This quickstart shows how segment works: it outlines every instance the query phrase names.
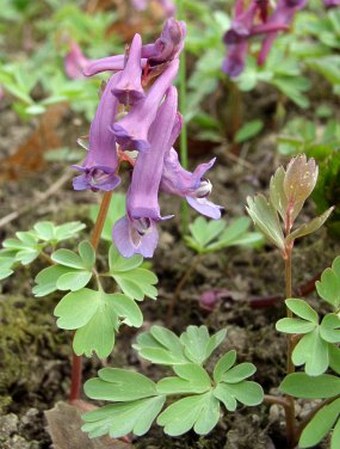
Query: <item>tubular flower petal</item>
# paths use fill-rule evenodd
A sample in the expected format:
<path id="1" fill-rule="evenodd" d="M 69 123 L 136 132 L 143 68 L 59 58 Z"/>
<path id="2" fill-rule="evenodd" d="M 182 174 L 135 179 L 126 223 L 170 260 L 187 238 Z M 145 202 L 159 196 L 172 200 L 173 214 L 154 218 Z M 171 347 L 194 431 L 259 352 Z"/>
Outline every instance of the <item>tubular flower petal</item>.
<path id="1" fill-rule="evenodd" d="M 88 154 L 81 166 L 73 166 L 83 173 L 73 180 L 73 186 L 75 190 L 81 190 L 90 189 L 94 191 L 102 190 L 107 191 L 113 190 L 120 182 L 120 178 L 115 174 L 118 167 L 118 160 L 116 148 L 116 141 L 109 128 L 115 118 L 118 106 L 118 102 L 112 94 L 111 91 L 116 81 L 116 75 L 113 75 L 108 82 L 104 90 L 101 98 L 94 118 L 91 124 L 89 136 L 89 147 Z"/>
<path id="2" fill-rule="evenodd" d="M 172 129 L 176 121 L 177 105 L 177 91 L 175 87 L 170 87 L 167 92 L 166 98 L 159 110 L 156 119 L 152 125 L 150 131 L 150 143 L 151 147 L 148 151 L 139 153 L 133 172 L 131 183 L 127 196 L 127 215 L 115 224 L 113 231 L 113 238 L 119 251 L 123 256 L 128 257 L 128 254 L 138 253 L 146 257 L 152 256 L 158 241 L 158 235 L 155 223 L 168 217 L 162 218 L 160 212 L 158 197 L 159 188 L 162 176 L 165 153 L 169 151 L 172 137 Z"/>
<path id="3" fill-rule="evenodd" d="M 132 107 L 128 114 L 112 126 L 112 131 L 116 138 L 117 142 L 121 145 L 124 150 L 135 150 L 144 151 L 150 149 L 150 145 L 148 138 L 149 128 L 154 121 L 160 104 L 166 91 L 172 84 L 177 74 L 179 64 L 179 60 L 175 59 L 167 68 L 155 82 L 152 86 L 144 99 L 140 101 Z"/>
<path id="4" fill-rule="evenodd" d="M 258 63 L 263 65 L 277 36 L 279 31 L 284 27 L 288 28 L 292 21 L 296 12 L 301 9 L 305 6 L 308 0 L 279 0 L 276 8 L 267 21 L 265 25 L 270 28 L 271 26 L 272 30 L 268 29 L 267 35 L 264 38 L 258 58 Z"/>
<path id="5" fill-rule="evenodd" d="M 86 58 L 81 49 L 79 45 L 73 40 L 70 44 L 70 50 L 66 56 L 64 60 L 64 66 L 66 74 L 70 79 L 79 79 L 84 77 L 83 71 L 92 61 Z"/>
<path id="6" fill-rule="evenodd" d="M 194 172 L 189 172 L 182 167 L 179 162 L 177 153 L 172 147 L 165 158 L 161 185 L 161 189 L 163 192 L 180 196 L 185 197 L 190 206 L 204 215 L 214 219 L 219 219 L 221 216 L 221 206 L 216 205 L 208 200 L 207 198 L 211 192 L 212 188 L 211 182 L 202 176 L 214 165 L 216 157 L 207 163 L 203 163 L 198 165 Z"/>
<path id="7" fill-rule="evenodd" d="M 142 40 L 139 34 L 135 34 L 129 50 L 129 52 L 124 70 L 118 74 L 117 80 L 111 92 L 116 96 L 120 103 L 127 104 L 133 104 L 145 97 L 144 91 L 141 84 L 142 67 L 141 66 L 141 54 Z"/>
<path id="8" fill-rule="evenodd" d="M 258 9 L 258 5 L 256 0 L 253 0 L 246 11 L 243 11 L 243 5 L 239 1 L 236 5 L 236 16 L 231 25 L 231 28 L 224 34 L 223 41 L 228 47 L 227 55 L 223 63 L 222 70 L 233 78 L 239 75 L 244 70 L 245 60 L 247 54 L 248 44 L 247 40 L 251 35 L 251 28 Z"/>
<path id="9" fill-rule="evenodd" d="M 143 47 L 142 52 L 142 56 L 148 58 L 149 64 L 152 66 L 166 62 L 168 62 L 178 57 L 183 48 L 186 34 L 186 24 L 182 21 L 178 21 L 173 18 L 169 18 L 165 23 L 161 35 L 153 44 L 149 44 Z"/>

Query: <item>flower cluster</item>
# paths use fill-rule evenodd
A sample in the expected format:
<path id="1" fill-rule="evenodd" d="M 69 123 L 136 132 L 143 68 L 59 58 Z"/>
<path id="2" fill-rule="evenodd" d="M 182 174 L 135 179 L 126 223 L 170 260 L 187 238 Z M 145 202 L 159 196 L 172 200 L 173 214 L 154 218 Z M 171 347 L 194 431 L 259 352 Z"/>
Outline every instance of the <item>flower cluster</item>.
<path id="1" fill-rule="evenodd" d="M 135 35 L 129 48 L 124 55 L 118 55 L 88 62 L 84 70 L 86 77 L 107 70 L 113 72 L 104 89 L 94 118 L 90 126 L 88 154 L 82 164 L 74 167 L 82 173 L 73 180 L 74 190 L 111 191 L 119 184 L 118 168 L 121 160 L 132 160 L 133 170 L 130 184 L 127 195 L 127 214 L 114 225 L 113 238 L 120 253 L 127 258 L 138 252 L 145 257 L 152 257 L 158 241 L 157 222 L 171 217 L 162 217 L 158 201 L 159 191 L 185 197 L 191 206 L 204 215 L 217 219 L 221 217 L 220 207 L 207 200 L 212 188 L 211 184 L 203 175 L 214 163 L 215 159 L 199 165 L 194 172 L 187 171 L 180 165 L 177 154 L 173 146 L 181 130 L 182 118 L 177 109 L 177 91 L 173 84 L 178 71 L 179 63 L 178 57 L 183 47 L 186 31 L 185 24 L 170 17 L 166 22 L 160 37 L 153 44 L 143 45 L 140 35 Z"/>
<path id="2" fill-rule="evenodd" d="M 274 8 L 269 15 L 270 2 L 267 0 L 252 0 L 246 9 L 244 0 L 237 0 L 235 8 L 235 17 L 231 24 L 230 28 L 225 34 L 223 40 L 227 47 L 228 51 L 222 67 L 223 71 L 232 78 L 236 77 L 243 71 L 248 50 L 249 42 L 250 38 L 257 35 L 263 35 L 262 45 L 258 57 L 258 62 L 260 65 L 264 63 L 269 53 L 275 39 L 280 31 L 287 31 L 293 19 L 296 12 L 304 7 L 308 0 L 278 0 Z"/>

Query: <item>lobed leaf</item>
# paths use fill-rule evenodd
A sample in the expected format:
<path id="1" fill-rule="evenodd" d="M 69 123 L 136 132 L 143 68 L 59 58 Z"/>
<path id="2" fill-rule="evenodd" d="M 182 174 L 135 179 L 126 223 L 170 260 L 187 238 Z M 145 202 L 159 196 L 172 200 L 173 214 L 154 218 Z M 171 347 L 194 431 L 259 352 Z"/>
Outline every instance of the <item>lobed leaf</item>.
<path id="1" fill-rule="evenodd" d="M 284 318 L 277 321 L 275 327 L 278 331 L 290 334 L 304 334 L 312 332 L 315 329 L 316 325 L 312 322 L 301 319 L 291 318 Z"/>
<path id="2" fill-rule="evenodd" d="M 219 359 L 214 368 L 213 374 L 213 378 L 215 382 L 219 382 L 222 380 L 222 376 L 235 364 L 236 360 L 236 351 L 234 350 L 230 350 L 229 352 L 225 354 Z"/>
<path id="3" fill-rule="evenodd" d="M 256 366 L 251 363 L 245 362 L 240 364 L 239 364 L 228 370 L 222 377 L 222 378 L 221 382 L 231 384 L 235 384 L 240 382 L 249 377 L 256 372 Z"/>
<path id="4" fill-rule="evenodd" d="M 157 424 L 164 426 L 164 432 L 171 436 L 179 436 L 194 428 L 195 432 L 201 435 L 205 435 L 211 431 L 217 424 L 219 417 L 219 404 L 216 398 L 209 392 L 204 394 L 186 397 L 175 402 L 165 409 L 157 418 Z"/>
<path id="5" fill-rule="evenodd" d="M 225 383 L 223 382 L 219 383 L 213 391 L 214 396 L 222 402 L 229 411 L 236 411 L 237 401 L 245 405 L 250 406 L 254 406 L 260 404 L 263 400 L 264 395 L 263 390 L 261 386 L 255 382 L 251 381 L 245 381 L 245 380 L 238 383 Z"/>
<path id="6" fill-rule="evenodd" d="M 295 347 L 292 354 L 292 360 L 295 366 L 305 365 L 305 372 L 311 376 L 318 376 L 324 373 L 327 369 L 329 365 L 328 347 L 327 343 L 320 337 L 319 326 L 312 331 L 302 337 Z"/>
<path id="7" fill-rule="evenodd" d="M 67 267 L 81 270 L 86 268 L 82 259 L 79 255 L 72 251 L 68 249 L 58 249 L 53 253 L 51 257 L 54 262 Z"/>
<path id="8" fill-rule="evenodd" d="M 134 269 L 139 267 L 143 262 L 143 258 L 141 255 L 137 254 L 129 258 L 122 257 L 115 246 L 111 245 L 109 251 L 109 258 L 108 256 L 110 271 L 113 273 L 130 271 Z"/>
<path id="9" fill-rule="evenodd" d="M 273 206 L 267 200 L 263 195 L 258 195 L 253 198 L 249 197 L 247 199 L 248 207 L 246 207 L 248 213 L 252 219 L 254 223 L 274 245 L 283 250 L 284 248 L 284 238 L 283 234 L 277 213 Z"/>
<path id="10" fill-rule="evenodd" d="M 88 432 L 90 437 L 93 438 L 107 434 L 112 438 L 119 438 L 124 436 L 131 432 L 138 436 L 144 435 L 150 428 L 153 422 L 162 409 L 166 399 L 165 395 L 153 397 L 124 403 L 119 403 L 105 406 L 93 411 L 83 414 L 82 419 L 86 422 L 82 427 L 83 431 Z"/>
<path id="11" fill-rule="evenodd" d="M 280 166 L 271 178 L 269 192 L 270 190 L 270 199 L 271 203 L 277 211 L 284 221 L 286 217 L 287 204 L 287 200 L 283 185 L 285 174 L 284 167 Z"/>
<path id="12" fill-rule="evenodd" d="M 132 298 L 140 301 L 144 299 L 144 296 L 150 297 L 152 299 L 156 299 L 157 295 L 157 290 L 154 286 L 158 281 L 157 276 L 149 270 L 142 268 L 136 268 L 130 271 L 118 272 L 110 272 L 111 275 L 117 283 L 121 290 L 128 296 Z"/>
<path id="13" fill-rule="evenodd" d="M 211 381 L 209 376 L 203 368 L 195 364 L 183 364 L 174 367 L 174 370 L 178 377 L 167 377 L 160 380 L 157 385 L 157 390 L 159 394 L 167 394 L 200 393 L 205 393 L 211 389 Z"/>
<path id="14" fill-rule="evenodd" d="M 77 270 L 72 272 L 68 271 L 60 276 L 56 281 L 56 289 L 61 290 L 68 290 L 75 291 L 79 290 L 83 288 L 88 284 L 92 277 L 92 272 Z M 62 267 L 67 268 L 68 267 Z"/>
<path id="15" fill-rule="evenodd" d="M 86 381 L 84 385 L 84 390 L 87 396 L 92 399 L 119 402 L 127 402 L 149 397 L 153 396 L 157 396 L 156 384 L 145 376 L 137 372 L 130 370 L 115 368 L 104 368 L 98 371 L 98 377 Z"/>
<path id="16" fill-rule="evenodd" d="M 332 313 L 324 316 L 324 317 L 320 325 L 320 336 L 326 341 L 330 343 L 340 343 L 340 316 L 334 313 Z"/>
<path id="17" fill-rule="evenodd" d="M 332 267 L 327 269 L 323 271 L 320 281 L 316 281 L 316 288 L 319 296 L 334 307 L 335 311 L 339 310 L 340 306 L 340 255 L 333 262 Z"/>
<path id="18" fill-rule="evenodd" d="M 312 322 L 310 323 L 318 324 L 319 318 L 317 313 L 306 301 L 299 299 L 290 298 L 285 300 L 285 303 L 287 306 L 294 314 L 303 319 Z"/>
<path id="19" fill-rule="evenodd" d="M 35 279 L 36 284 L 32 290 L 34 296 L 39 297 L 45 296 L 57 290 L 57 282 L 59 278 L 63 275 L 67 273 L 74 272 L 74 270 L 64 266 L 60 265 L 53 265 L 55 266 L 48 267 L 39 272 Z"/>

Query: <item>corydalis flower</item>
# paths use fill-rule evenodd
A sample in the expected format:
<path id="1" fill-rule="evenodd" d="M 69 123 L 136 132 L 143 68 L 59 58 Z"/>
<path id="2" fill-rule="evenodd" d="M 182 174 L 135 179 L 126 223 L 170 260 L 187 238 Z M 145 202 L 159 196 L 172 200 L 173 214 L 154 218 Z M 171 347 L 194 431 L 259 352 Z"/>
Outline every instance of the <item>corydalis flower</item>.
<path id="1" fill-rule="evenodd" d="M 120 183 L 120 179 L 116 174 L 118 166 L 118 160 L 115 139 L 109 128 L 115 118 L 118 106 L 118 102 L 111 92 L 116 82 L 116 75 L 113 75 L 108 82 L 103 92 L 94 118 L 91 124 L 89 136 L 89 147 L 88 154 L 81 166 L 73 166 L 83 173 L 73 180 L 73 186 L 75 190 L 81 190 L 90 189 L 93 191 L 103 190 L 104 191 L 111 191 Z"/>
<path id="2" fill-rule="evenodd" d="M 65 71 L 67 75 L 70 79 L 79 79 L 84 77 L 83 72 L 87 65 L 91 63 L 90 59 L 86 58 L 78 44 L 73 41 L 70 44 L 70 50 L 65 57 L 64 61 L 64 65 Z"/>
<path id="3" fill-rule="evenodd" d="M 301 9 L 305 6 L 308 0 L 279 0 L 275 9 L 271 15 L 267 20 L 266 25 L 268 31 L 263 41 L 260 52 L 258 58 L 258 63 L 263 64 L 267 57 L 275 39 L 277 37 L 279 30 L 285 27 L 289 27 L 294 17 L 296 12 Z"/>
<path id="4" fill-rule="evenodd" d="M 167 92 L 166 98 L 160 107 L 156 119 L 150 129 L 150 150 L 139 153 L 133 172 L 131 183 L 127 196 L 127 215 L 117 222 L 113 230 L 113 238 L 120 253 L 126 257 L 130 257 L 135 253 L 141 254 L 145 257 L 152 257 L 158 242 L 158 232 L 155 224 L 162 219 L 158 201 L 158 193 L 163 171 L 164 158 L 172 143 L 172 129 L 176 122 L 177 104 L 177 91 L 175 87 L 170 87 Z"/>
<path id="5" fill-rule="evenodd" d="M 146 98 L 140 101 L 132 107 L 128 114 L 112 126 L 112 131 L 118 142 L 124 150 L 133 150 L 146 151 L 151 147 L 148 138 L 149 129 L 155 118 L 160 104 L 163 98 L 165 93 L 172 84 L 177 74 L 179 64 L 179 60 L 177 59 L 170 63 L 168 67 L 154 83 L 148 92 Z"/>
<path id="6" fill-rule="evenodd" d="M 338 7 L 340 6 L 340 0 L 324 0 L 324 4 L 327 9 L 331 8 Z"/>
<path id="7" fill-rule="evenodd" d="M 225 34 L 222 41 L 228 46 L 228 52 L 223 64 L 222 68 L 225 73 L 229 74 L 230 77 L 236 77 L 243 71 L 248 48 L 248 39 L 251 34 L 251 30 L 255 16 L 259 7 L 257 1 L 253 0 L 246 11 L 243 10 L 243 0 L 236 2 L 235 13 L 235 18 L 232 22 L 231 27 Z"/>
<path id="8" fill-rule="evenodd" d="M 161 186 L 161 190 L 166 193 L 177 195 L 185 198 L 190 206 L 205 216 L 218 220 L 221 216 L 221 206 L 216 205 L 207 199 L 212 189 L 212 185 L 208 179 L 204 178 L 204 174 L 213 166 L 216 157 L 207 163 L 202 163 L 192 172 L 185 170 L 179 162 L 177 153 L 172 147 L 165 157 Z"/>
<path id="9" fill-rule="evenodd" d="M 148 63 L 152 66 L 166 62 L 168 62 L 178 57 L 183 48 L 186 34 L 186 24 L 182 21 L 178 21 L 173 18 L 171 18 L 166 21 L 160 36 L 153 44 L 144 45 L 142 52 L 142 56 L 148 58 Z"/>

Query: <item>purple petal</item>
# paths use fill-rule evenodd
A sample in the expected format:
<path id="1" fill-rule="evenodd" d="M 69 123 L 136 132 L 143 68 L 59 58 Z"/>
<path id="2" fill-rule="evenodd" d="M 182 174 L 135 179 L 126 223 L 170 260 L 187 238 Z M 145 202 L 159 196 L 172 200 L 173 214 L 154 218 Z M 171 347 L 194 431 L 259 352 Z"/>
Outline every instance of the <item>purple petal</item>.
<path id="1" fill-rule="evenodd" d="M 136 254 L 140 254 L 147 258 L 152 257 L 157 246 L 158 240 L 158 231 L 155 223 L 151 221 L 148 228 L 142 236 L 134 226 L 134 222 L 130 220 L 125 216 L 116 222 L 113 229 L 113 239 L 118 250 L 124 257 L 128 258 Z"/>
<path id="2" fill-rule="evenodd" d="M 177 106 L 177 92 L 176 88 L 172 86 L 168 91 L 165 99 L 159 110 L 156 118 L 150 129 L 150 149 L 145 152 L 139 153 L 133 172 L 127 199 L 127 211 L 129 216 L 134 219 L 141 218 L 147 218 L 156 221 L 161 220 L 158 199 L 158 193 L 163 171 L 163 167 L 165 154 L 169 151 L 171 142 L 170 142 L 173 126 L 176 120 Z"/>
<path id="3" fill-rule="evenodd" d="M 134 37 L 130 47 L 126 64 L 124 70 L 118 75 L 118 79 L 113 88 L 112 92 L 118 99 L 120 103 L 132 105 L 145 97 L 145 94 L 141 84 L 142 69 L 141 64 L 141 55 L 142 39 L 138 33 Z"/>
<path id="4" fill-rule="evenodd" d="M 120 183 L 120 178 L 115 174 L 118 167 L 118 159 L 116 147 L 116 141 L 109 128 L 114 121 L 118 106 L 118 100 L 112 95 L 111 90 L 116 81 L 116 75 L 113 75 L 108 82 L 101 97 L 95 116 L 91 124 L 89 136 L 89 148 L 87 156 L 81 166 L 75 166 L 82 174 L 74 179 L 74 189 L 79 190 L 90 189 L 94 191 L 102 190 L 107 191 L 114 189 Z"/>
<path id="5" fill-rule="evenodd" d="M 210 201 L 206 198 L 197 198 L 189 196 L 186 196 L 186 199 L 189 205 L 197 211 L 202 214 L 210 218 L 215 219 L 220 219 L 221 217 L 221 212 L 222 206 L 216 205 Z"/>
<path id="6" fill-rule="evenodd" d="M 118 142 L 124 150 L 134 150 L 145 151 L 150 148 L 150 144 L 148 140 L 149 129 L 155 118 L 160 104 L 167 90 L 174 80 L 178 72 L 179 60 L 177 59 L 170 63 L 168 67 L 156 81 L 150 89 L 146 97 L 133 106 L 127 115 L 112 126 L 112 131 Z"/>
<path id="7" fill-rule="evenodd" d="M 65 56 L 64 63 L 65 72 L 70 79 L 80 79 L 84 77 L 83 70 L 91 61 L 84 56 L 80 47 L 76 42 L 72 41 L 70 45 L 70 49 L 69 53 Z"/>

